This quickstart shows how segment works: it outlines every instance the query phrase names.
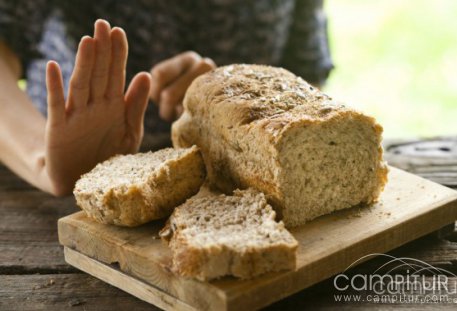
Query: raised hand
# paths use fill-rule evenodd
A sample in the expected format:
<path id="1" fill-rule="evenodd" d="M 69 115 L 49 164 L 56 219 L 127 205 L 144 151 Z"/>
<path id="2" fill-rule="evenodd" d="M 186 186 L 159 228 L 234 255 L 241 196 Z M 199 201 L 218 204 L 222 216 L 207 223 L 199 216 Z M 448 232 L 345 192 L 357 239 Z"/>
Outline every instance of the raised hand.
<path id="1" fill-rule="evenodd" d="M 186 90 L 194 79 L 198 76 L 216 67 L 215 63 L 210 58 L 203 58 L 198 54 L 192 51 L 188 51 L 177 55 L 171 58 L 161 62 L 152 68 L 151 73 L 152 80 L 150 96 L 153 101 L 159 105 L 159 113 L 161 118 L 167 121 L 172 121 L 181 115 L 182 111 L 182 103 Z"/>
<path id="2" fill-rule="evenodd" d="M 70 82 L 68 97 L 65 100 L 61 72 L 58 64 L 52 61 L 48 63 L 46 81 L 48 93 L 48 118 L 46 128 L 46 168 L 55 194 L 63 195 L 71 192 L 75 182 L 81 174 L 90 170 L 98 163 L 116 154 L 124 154 L 137 152 L 143 136 L 143 119 L 150 91 L 151 79 L 149 73 L 139 73 L 134 77 L 125 93 L 125 75 L 128 47 L 126 36 L 122 28 L 112 27 L 105 21 L 99 19 L 95 24 L 94 38 L 87 36 L 82 38 L 78 48 L 74 70 Z"/>

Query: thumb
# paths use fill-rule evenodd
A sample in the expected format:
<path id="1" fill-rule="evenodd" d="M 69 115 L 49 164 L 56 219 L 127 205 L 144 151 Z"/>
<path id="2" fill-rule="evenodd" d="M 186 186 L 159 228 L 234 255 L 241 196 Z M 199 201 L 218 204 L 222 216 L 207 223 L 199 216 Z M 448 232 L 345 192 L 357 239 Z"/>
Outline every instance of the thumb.
<path id="1" fill-rule="evenodd" d="M 151 77 L 149 73 L 145 72 L 141 72 L 136 75 L 132 80 L 127 91 L 125 96 L 126 108 L 126 120 L 128 127 L 132 129 L 136 135 L 142 134 L 143 124 L 145 111 L 147 106 L 151 84 Z"/>

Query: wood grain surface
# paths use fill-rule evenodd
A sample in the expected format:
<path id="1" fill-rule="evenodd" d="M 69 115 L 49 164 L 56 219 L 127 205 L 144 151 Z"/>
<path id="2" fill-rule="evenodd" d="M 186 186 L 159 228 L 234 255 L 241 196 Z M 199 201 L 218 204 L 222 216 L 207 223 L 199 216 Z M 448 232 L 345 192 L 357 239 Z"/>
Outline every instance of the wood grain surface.
<path id="1" fill-rule="evenodd" d="M 39 191 L 21 180 L 6 168 L 0 164 L 0 310 L 158 310 L 158 308 L 68 265 L 64 261 L 63 249 L 57 239 L 57 220 L 61 217 L 78 211 L 72 198 L 54 198 Z M 445 148 L 457 141 L 457 136 L 437 139 L 389 141 L 385 143 L 388 158 L 391 164 L 454 187 L 452 183 L 455 179 L 442 179 L 439 177 L 447 174 L 446 163 L 457 163 L 457 157 Z M 394 310 L 399 309 L 430 310 L 443 309 L 456 310 L 454 305 L 412 303 L 407 305 L 394 305 L 387 303 L 335 302 L 333 296 L 335 292 L 332 277 L 269 306 L 266 310 Z M 415 240 L 388 253 L 397 256 L 411 257 L 426 261 L 435 266 L 447 269 L 457 274 L 457 233 L 454 226 L 446 226 L 445 229 Z M 149 150 L 148 142 L 152 148 L 170 145 L 166 137 L 149 137 L 141 150 Z M 428 152 L 441 154 L 431 161 L 421 148 L 404 148 L 412 143 L 418 146 L 422 142 L 436 142 Z M 372 271 L 373 267 L 378 266 L 376 259 L 365 262 L 354 268 L 354 272 Z M 418 163 L 428 167 L 426 175 L 416 168 Z M 390 157 L 394 153 L 400 160 L 392 161 Z M 409 158 L 413 159 L 415 164 L 409 164 Z M 401 147 L 388 148 L 392 145 Z"/>
<path id="2" fill-rule="evenodd" d="M 88 218 L 82 211 L 59 220 L 59 239 L 62 244 L 83 254 L 108 264 L 118 263 L 121 271 L 140 279 L 187 304 L 199 309 L 210 310 L 223 310 L 254 309 L 265 306 L 325 279 L 343 270 L 362 256 L 373 253 L 383 253 L 453 222 L 457 219 L 457 192 L 403 171 L 393 168 L 389 174 L 389 182 L 378 203 L 369 207 L 357 207 L 321 217 L 291 231 L 299 243 L 296 271 L 269 274 L 252 280 L 243 281 L 232 278 L 226 278 L 208 283 L 179 277 L 170 272 L 171 255 L 169 249 L 158 238 L 157 234 L 164 222 L 155 222 L 136 228 L 122 228 L 100 224 Z M 127 290 L 128 282 L 123 281 L 112 284 Z M 73 258 L 71 262 L 79 268 L 83 268 Z M 83 270 L 90 273 L 91 265 L 86 265 Z M 106 272 L 106 275 L 113 274 L 115 270 Z M 155 292 L 151 292 L 151 300 Z"/>
<path id="3" fill-rule="evenodd" d="M 109 286 L 104 282 L 89 275 L 81 273 L 75 273 L 71 274 L 7 275 L 0 275 L 0 310 L 34 310 L 55 310 L 57 311 L 70 309 L 73 310 L 140 310 L 160 310 L 152 305 L 141 300 L 134 298 L 129 294 L 114 287 Z"/>
<path id="4" fill-rule="evenodd" d="M 452 187 L 457 187 L 457 137 L 444 137 L 442 138 L 419 139 L 413 140 L 389 140 L 384 143 L 386 154 L 385 152 L 386 159 L 390 165 L 400 168 L 434 181 L 438 183 Z"/>
<path id="5" fill-rule="evenodd" d="M 77 210 L 71 198 L 63 199 L 56 199 L 40 191 L 9 191 L 1 193 L 0 212 L 0 243 L 1 247 L 0 254 L 0 273 L 47 273 L 55 270 L 65 272 L 76 270 L 66 264 L 62 255 L 61 246 L 57 243 L 56 220 Z"/>

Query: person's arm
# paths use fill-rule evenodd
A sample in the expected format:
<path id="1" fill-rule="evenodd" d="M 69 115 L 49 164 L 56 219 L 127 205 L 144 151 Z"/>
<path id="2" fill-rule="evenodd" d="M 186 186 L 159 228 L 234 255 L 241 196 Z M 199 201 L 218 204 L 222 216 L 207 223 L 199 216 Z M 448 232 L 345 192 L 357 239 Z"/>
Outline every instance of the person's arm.
<path id="1" fill-rule="evenodd" d="M 52 187 L 45 169 L 44 168 L 44 159 L 45 155 L 44 148 L 45 126 L 46 120 L 34 107 L 31 101 L 25 93 L 19 88 L 17 83 L 22 68 L 18 58 L 4 43 L 0 43 L 0 161 L 10 168 L 17 174 L 33 185 L 45 191 L 52 192 Z"/>
<path id="2" fill-rule="evenodd" d="M 97 21 L 93 38 L 87 36 L 82 39 L 78 49 L 74 71 L 71 79 L 68 98 L 64 98 L 63 84 L 60 69 L 56 62 L 48 62 L 46 81 L 48 92 L 48 116 L 47 120 L 34 108 L 29 98 L 16 86 L 20 70 L 17 59 L 12 52 L 3 45 L 0 61 L 0 160 L 16 173 L 33 185 L 55 195 L 63 195 L 71 193 L 75 182 L 79 177 L 100 162 L 115 154 L 137 152 L 143 133 L 143 119 L 150 87 L 150 74 L 140 73 L 134 77 L 127 91 L 124 93 L 127 52 L 127 40 L 124 32 L 119 28 L 112 28 L 106 21 Z"/>

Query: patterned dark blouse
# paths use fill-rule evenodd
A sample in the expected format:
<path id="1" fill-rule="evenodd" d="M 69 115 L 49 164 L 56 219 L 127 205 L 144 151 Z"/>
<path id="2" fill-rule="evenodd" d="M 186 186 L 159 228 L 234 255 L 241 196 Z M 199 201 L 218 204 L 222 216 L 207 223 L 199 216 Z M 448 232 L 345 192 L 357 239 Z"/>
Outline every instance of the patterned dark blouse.
<path id="1" fill-rule="evenodd" d="M 156 63 L 183 51 L 192 50 L 211 58 L 219 65 L 241 62 L 266 64 L 282 66 L 311 82 L 320 84 L 324 82 L 333 66 L 329 53 L 326 25 L 326 18 L 322 9 L 322 0 L 153 0 L 149 1 L 97 0 L 64 1 L 52 0 L 0 0 L 0 39 L 7 43 L 19 56 L 24 66 L 24 75 L 27 79 L 27 92 L 42 113 L 46 114 L 45 66 L 48 60 L 53 59 L 61 64 L 66 90 L 73 67 L 76 47 L 79 40 L 85 34 L 92 34 L 94 21 L 98 18 L 104 18 L 114 26 L 120 26 L 126 31 L 129 42 L 128 81 L 137 71 L 148 70 Z M 149 105 L 145 122 L 145 130 L 152 132 L 169 130 L 169 125 L 159 119 L 155 105 Z"/>

